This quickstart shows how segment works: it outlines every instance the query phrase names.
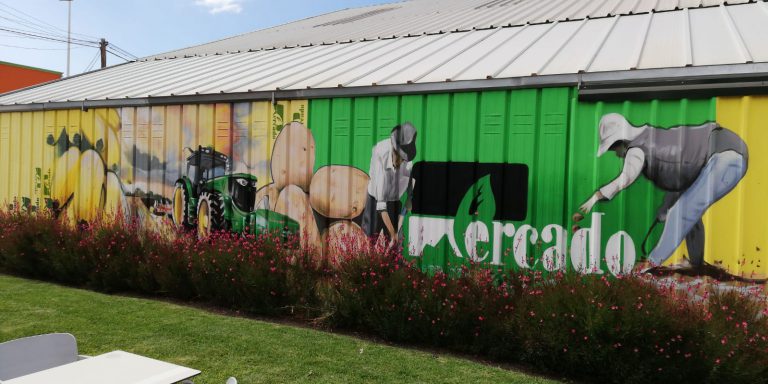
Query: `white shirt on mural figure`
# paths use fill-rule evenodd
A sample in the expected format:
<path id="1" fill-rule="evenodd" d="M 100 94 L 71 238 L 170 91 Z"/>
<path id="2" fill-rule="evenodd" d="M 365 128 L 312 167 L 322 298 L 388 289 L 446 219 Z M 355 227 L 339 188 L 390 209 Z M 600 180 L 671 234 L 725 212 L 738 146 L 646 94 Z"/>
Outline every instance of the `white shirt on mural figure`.
<path id="1" fill-rule="evenodd" d="M 389 201 L 398 201 L 405 192 L 407 188 L 413 165 L 412 161 L 404 162 L 400 167 L 395 168 L 393 162 L 393 148 L 389 138 L 378 142 L 373 148 L 369 173 L 370 179 L 368 186 L 368 192 L 376 201 L 376 210 L 380 211 L 386 209 L 386 203 Z"/>
<path id="2" fill-rule="evenodd" d="M 631 185 L 640 175 L 644 166 L 645 160 L 644 152 L 640 148 L 631 148 L 627 151 L 622 171 L 619 176 L 608 184 L 599 189 L 600 193 L 608 200 L 612 200 L 617 193 Z"/>

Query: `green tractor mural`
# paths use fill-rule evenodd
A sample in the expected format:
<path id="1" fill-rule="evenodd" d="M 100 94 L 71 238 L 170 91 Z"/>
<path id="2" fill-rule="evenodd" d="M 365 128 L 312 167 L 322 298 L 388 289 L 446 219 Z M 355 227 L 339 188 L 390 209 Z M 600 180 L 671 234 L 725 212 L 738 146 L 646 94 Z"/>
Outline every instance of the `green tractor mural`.
<path id="1" fill-rule="evenodd" d="M 228 230 L 238 233 L 250 233 L 281 232 L 284 237 L 299 232 L 299 223 L 289 217 L 270 210 L 268 202 L 262 207 L 257 207 L 255 202 L 257 179 L 254 175 L 242 173 L 230 173 L 229 157 L 209 147 L 199 147 L 196 152 L 188 148 L 191 153 L 187 160 L 186 176 L 177 180 L 172 198 L 172 220 L 177 227 L 196 228 L 199 236 L 206 237 L 214 230 Z"/>

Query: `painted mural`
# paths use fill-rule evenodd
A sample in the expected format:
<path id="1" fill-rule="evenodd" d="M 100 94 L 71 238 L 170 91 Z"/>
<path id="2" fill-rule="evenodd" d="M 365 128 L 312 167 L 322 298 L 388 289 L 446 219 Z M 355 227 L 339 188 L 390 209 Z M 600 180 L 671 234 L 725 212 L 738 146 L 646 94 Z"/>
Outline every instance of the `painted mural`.
<path id="1" fill-rule="evenodd" d="M 750 284 L 765 282 L 766 273 L 761 258 L 768 232 L 759 212 L 752 212 L 743 205 L 758 198 L 768 181 L 761 170 L 768 164 L 766 134 L 757 132 L 759 108 L 745 109 L 743 100 L 721 99 L 619 103 L 583 103 L 574 100 L 573 90 L 565 88 L 427 95 L 234 103 L 0 114 L 0 198 L 9 208 L 31 211 L 46 209 L 73 223 L 97 220 L 100 215 L 124 215 L 160 231 L 187 229 L 203 237 L 215 230 L 300 236 L 302 243 L 325 252 L 330 244 L 344 238 L 360 245 L 378 242 L 397 247 L 427 270 L 455 271 L 470 261 L 503 270 L 571 271 L 618 276 L 637 269 L 660 276 L 704 277 Z"/>
<path id="2" fill-rule="evenodd" d="M 693 126 L 677 126 L 669 128 L 662 128 L 649 125 L 633 126 L 623 115 L 612 113 L 601 117 L 599 128 L 600 141 L 597 157 L 612 152 L 623 161 L 622 171 L 614 180 L 598 189 L 579 209 L 579 213 L 574 214 L 574 221 L 579 222 L 598 202 L 611 200 L 619 193 L 627 188 L 642 175 L 656 187 L 664 192 L 663 202 L 657 211 L 649 235 L 657 224 L 664 225 L 661 235 L 652 250 L 646 251 L 647 234 L 642 246 L 642 252 L 648 256 L 646 272 L 658 274 L 673 272 L 691 274 L 711 274 L 715 277 L 724 278 L 747 279 L 737 276 L 729 275 L 723 270 L 704 261 L 705 238 L 702 217 L 709 208 L 733 190 L 747 173 L 749 155 L 747 145 L 736 133 L 714 122 Z M 664 266 L 684 240 L 686 241 L 687 255 L 683 262 L 672 266 Z"/>

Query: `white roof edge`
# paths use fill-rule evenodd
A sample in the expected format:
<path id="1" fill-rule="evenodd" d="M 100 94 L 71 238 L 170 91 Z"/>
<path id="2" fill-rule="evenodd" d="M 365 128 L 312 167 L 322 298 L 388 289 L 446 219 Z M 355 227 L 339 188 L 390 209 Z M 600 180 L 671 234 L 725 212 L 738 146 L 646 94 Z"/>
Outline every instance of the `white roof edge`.
<path id="1" fill-rule="evenodd" d="M 0 105 L 0 113 L 8 112 L 110 107 L 122 107 L 226 102 L 325 98 L 336 97 L 350 97 L 476 91 L 501 89 L 559 87 L 577 87 L 586 93 L 602 92 L 606 94 L 631 89 L 635 92 L 657 88 L 668 91 L 691 89 L 699 91 L 740 88 L 748 84 L 754 87 L 761 87 L 763 93 L 768 85 L 768 63 L 752 63 L 698 67 L 666 68 L 555 75 L 534 76 L 500 79 L 485 79 L 432 83 L 335 88 L 263 91 L 232 94 L 210 93 L 211 94 L 94 100 L 73 100 L 58 102 L 44 102 Z"/>

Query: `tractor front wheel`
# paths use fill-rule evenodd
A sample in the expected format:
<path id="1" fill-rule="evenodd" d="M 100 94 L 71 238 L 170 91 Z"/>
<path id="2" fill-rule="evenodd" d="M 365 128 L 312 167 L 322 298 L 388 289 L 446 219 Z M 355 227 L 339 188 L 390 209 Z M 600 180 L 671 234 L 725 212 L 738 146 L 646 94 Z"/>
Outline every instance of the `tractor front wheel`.
<path id="1" fill-rule="evenodd" d="M 172 219 L 173 222 L 177 228 L 184 228 L 188 229 L 193 227 L 189 219 L 188 208 L 190 201 L 189 193 L 185 187 L 181 182 L 177 182 L 173 193 Z"/>
<path id="2" fill-rule="evenodd" d="M 209 236 L 212 231 L 217 230 L 224 229 L 226 225 L 224 214 L 224 206 L 223 201 L 219 195 L 215 193 L 202 193 L 198 202 L 197 217 L 197 226 L 198 236 L 202 238 Z"/>

